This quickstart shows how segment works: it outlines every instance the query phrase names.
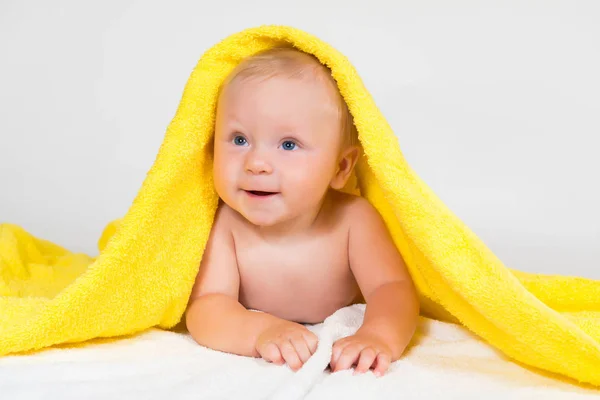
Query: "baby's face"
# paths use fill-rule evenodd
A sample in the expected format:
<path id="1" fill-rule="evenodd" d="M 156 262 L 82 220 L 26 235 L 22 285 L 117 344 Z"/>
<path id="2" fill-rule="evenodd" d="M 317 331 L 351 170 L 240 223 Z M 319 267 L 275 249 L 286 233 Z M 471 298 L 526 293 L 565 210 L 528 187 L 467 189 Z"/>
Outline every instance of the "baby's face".
<path id="1" fill-rule="evenodd" d="M 214 153 L 214 181 L 216 190 L 223 201 L 255 225 L 270 226 L 291 220 L 317 207 L 325 194 L 336 171 L 341 142 L 340 122 L 330 88 L 315 80 L 275 77 L 264 80 L 251 78 L 245 81 L 232 83 L 221 97 L 217 110 Z"/>

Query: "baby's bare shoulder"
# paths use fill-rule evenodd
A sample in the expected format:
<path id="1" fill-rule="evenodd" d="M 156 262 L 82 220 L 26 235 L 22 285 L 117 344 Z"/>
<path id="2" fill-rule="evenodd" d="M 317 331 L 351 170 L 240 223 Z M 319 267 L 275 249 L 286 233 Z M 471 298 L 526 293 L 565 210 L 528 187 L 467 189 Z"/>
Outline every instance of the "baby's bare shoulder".
<path id="1" fill-rule="evenodd" d="M 236 222 L 236 212 L 223 202 L 220 202 L 217 208 L 212 228 L 213 231 L 221 231 L 219 232 L 231 231 L 234 226 Z"/>
<path id="2" fill-rule="evenodd" d="M 339 212 L 339 217 L 345 221 L 352 222 L 352 221 L 359 222 L 363 219 L 376 219 L 380 218 L 378 211 L 375 208 L 368 200 L 363 197 L 345 193 L 337 192 L 335 196 L 335 203 L 336 208 Z"/>

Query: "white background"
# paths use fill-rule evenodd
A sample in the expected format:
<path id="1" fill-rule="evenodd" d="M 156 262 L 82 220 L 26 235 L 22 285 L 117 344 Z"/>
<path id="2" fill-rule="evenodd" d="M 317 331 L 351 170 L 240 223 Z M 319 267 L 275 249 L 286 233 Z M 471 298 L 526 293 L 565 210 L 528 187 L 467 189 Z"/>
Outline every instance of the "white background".
<path id="1" fill-rule="evenodd" d="M 528 271 L 579 275 L 600 279 L 600 191 L 598 187 L 600 111 L 600 2 L 592 1 L 321 1 L 96 1 L 0 1 L 0 222 L 17 223 L 34 234 L 74 250 L 97 255 L 96 242 L 106 223 L 125 214 L 155 157 L 166 128 L 177 108 L 186 80 L 203 52 L 233 32 L 263 24 L 286 24 L 311 32 L 334 46 L 351 60 L 396 133 L 408 162 L 441 199 L 510 267 Z"/>

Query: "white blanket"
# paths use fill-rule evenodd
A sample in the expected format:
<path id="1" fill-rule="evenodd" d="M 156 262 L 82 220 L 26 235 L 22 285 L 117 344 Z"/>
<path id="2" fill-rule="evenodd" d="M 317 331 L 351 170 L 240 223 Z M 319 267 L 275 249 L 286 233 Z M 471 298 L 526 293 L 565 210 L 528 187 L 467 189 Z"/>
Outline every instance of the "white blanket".
<path id="1" fill-rule="evenodd" d="M 332 344 L 338 338 L 352 334 L 362 322 L 364 305 L 355 305 L 338 311 L 321 324 L 308 327 L 319 335 L 319 349 L 300 371 L 293 373 L 288 367 L 269 364 L 262 360 L 242 357 L 210 350 L 197 345 L 189 335 L 154 329 L 139 335 L 118 340 L 99 340 L 81 345 L 62 346 L 32 354 L 0 357 L 0 399 L 14 399 L 229 399 L 400 399 L 559 399 L 600 398 L 600 391 L 583 387 L 526 369 L 508 360 L 460 326 L 422 318 L 412 346 L 403 358 L 393 364 L 385 376 L 377 378 L 371 373 L 353 376 L 352 370 L 332 374 L 327 370 Z"/>

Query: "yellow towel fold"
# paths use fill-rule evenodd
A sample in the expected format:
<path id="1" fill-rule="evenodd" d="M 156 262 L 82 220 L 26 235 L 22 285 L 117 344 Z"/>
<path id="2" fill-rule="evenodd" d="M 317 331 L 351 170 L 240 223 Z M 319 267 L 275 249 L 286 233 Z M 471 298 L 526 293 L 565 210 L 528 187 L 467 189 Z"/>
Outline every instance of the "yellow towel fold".
<path id="1" fill-rule="evenodd" d="M 57 344 L 130 334 L 155 326 L 169 329 L 181 321 L 212 224 L 218 201 L 212 182 L 212 136 L 218 90 L 225 77 L 243 58 L 274 46 L 291 45 L 312 54 L 329 67 L 353 116 L 365 154 L 356 172 L 361 192 L 382 214 L 418 288 L 425 314 L 440 319 L 457 321 L 518 362 L 600 387 L 600 282 L 581 278 L 530 274 L 510 270 L 445 206 L 408 165 L 401 151 L 396 137 L 349 61 L 331 46 L 302 30 L 281 26 L 260 26 L 231 35 L 207 51 L 200 60 L 189 78 L 175 116 L 169 126 L 156 159 L 131 207 L 123 218 L 108 225 L 99 241 L 100 254 L 97 258 L 72 253 L 56 245 L 35 237 L 16 225 L 0 224 L 0 354 L 29 351 Z"/>

